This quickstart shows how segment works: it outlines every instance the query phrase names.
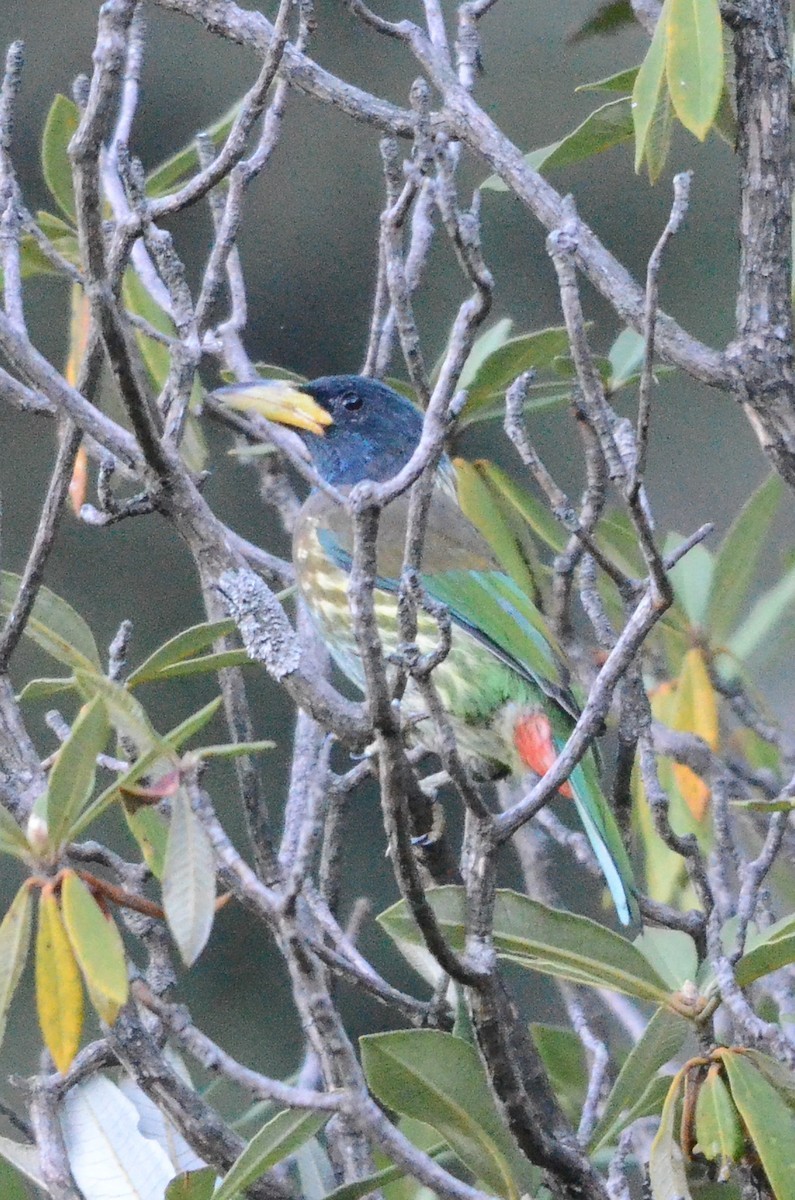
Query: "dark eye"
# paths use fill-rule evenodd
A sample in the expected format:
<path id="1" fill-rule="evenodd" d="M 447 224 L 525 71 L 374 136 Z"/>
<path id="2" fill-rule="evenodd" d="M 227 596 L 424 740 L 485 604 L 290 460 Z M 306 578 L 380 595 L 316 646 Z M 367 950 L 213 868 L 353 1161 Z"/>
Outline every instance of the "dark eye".
<path id="1" fill-rule="evenodd" d="M 363 397 L 355 392 L 347 392 L 342 395 L 341 400 L 342 406 L 348 411 L 355 411 L 361 408 L 363 401 Z"/>

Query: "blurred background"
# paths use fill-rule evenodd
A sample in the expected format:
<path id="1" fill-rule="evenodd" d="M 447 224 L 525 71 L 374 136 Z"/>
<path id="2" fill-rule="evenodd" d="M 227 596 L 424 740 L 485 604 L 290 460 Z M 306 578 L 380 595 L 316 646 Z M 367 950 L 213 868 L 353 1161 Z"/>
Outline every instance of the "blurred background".
<path id="1" fill-rule="evenodd" d="M 254 358 L 312 375 L 358 370 L 363 360 L 375 274 L 379 212 L 383 203 L 377 133 L 295 93 L 290 98 L 283 136 L 269 168 L 251 189 L 240 247 L 249 300 L 248 350 Z M 735 227 L 736 173 L 730 149 L 713 137 L 702 147 L 679 130 L 669 166 L 656 188 L 634 172 L 628 144 L 550 178 L 557 188 L 574 193 L 579 211 L 636 278 L 643 278 L 647 258 L 668 216 L 674 171 L 694 168 L 690 215 L 667 254 L 661 287 L 662 305 L 692 333 L 718 347 L 732 336 L 737 255 Z M 597 8 L 596 0 L 502 0 L 482 23 L 484 66 L 477 97 L 519 147 L 531 149 L 559 139 L 599 104 L 599 96 L 573 94 L 577 85 L 637 64 L 645 51 L 645 36 L 633 30 L 572 44 L 568 35 Z M 135 620 L 132 660 L 137 662 L 169 635 L 202 618 L 190 564 L 182 546 L 155 516 L 99 532 L 68 517 L 48 568 L 47 583 L 85 614 L 101 647 L 108 644 L 123 617 Z M 648 489 L 661 527 L 687 533 L 709 519 L 721 532 L 767 470 L 741 411 L 728 399 L 675 374 L 662 378 L 656 397 Z M 143 93 L 131 147 L 149 170 L 218 118 L 255 78 L 259 65 L 252 53 L 209 36 L 195 23 L 148 5 Z M 290 1009 L 287 984 L 270 949 L 230 906 L 184 988 L 197 1018 L 232 1051 L 273 1075 L 296 1068 L 299 1042 Z M 97 7 L 84 0 L 4 0 L 0 7 L 0 43 L 25 39 L 26 62 L 13 150 L 27 206 L 53 208 L 41 175 L 39 149 L 43 123 L 55 92 L 70 94 L 74 76 L 90 71 Z M 490 191 L 483 198 L 485 254 L 497 282 L 492 320 L 510 316 L 516 333 L 561 322 L 558 297 L 541 230 L 516 200 Z M 54 452 L 51 425 L 0 408 L 3 568 L 22 569 Z M 357 24 L 338 0 L 319 0 L 311 54 L 324 68 L 404 105 L 416 71 L 407 50 Z M 207 493 L 223 518 L 248 537 L 284 555 L 289 551 L 275 516 L 259 507 L 253 474 L 227 456 L 228 440 L 209 429 L 212 474 Z M 466 286 L 443 238 L 439 238 L 417 307 L 427 362 L 437 359 Z M 349 859 L 350 895 L 378 880 L 377 907 L 392 896 L 377 807 L 372 795 L 355 798 Z M 33 280 L 26 289 L 26 313 L 39 348 L 59 367 L 65 355 L 68 284 Z M 531 431 L 543 456 L 566 490 L 577 493 L 580 451 L 569 417 L 562 411 L 535 420 Z M 274 737 L 280 747 L 267 761 L 275 807 L 285 782 L 292 720 L 275 688 L 256 681 L 258 736 Z M 197 280 L 211 239 L 206 207 L 196 206 L 170 225 L 193 280 Z M 163 730 L 212 696 L 212 684 L 187 684 L 144 697 Z M 30 1013 L 18 1004 L 3 1057 L 8 1070 L 30 1070 L 35 1036 Z M 489 455 L 516 471 L 517 461 L 497 422 L 472 434 L 462 450 Z M 608 307 L 582 283 L 596 350 L 604 353 L 621 328 Z M 777 664 L 759 664 L 759 679 L 770 702 L 783 709 L 792 701 L 792 680 L 783 654 Z M 357 1030 L 385 1027 L 392 1015 L 346 995 L 342 1001 Z M 784 513 L 764 564 L 772 578 L 792 537 L 792 523 Z M 22 653 L 15 667 L 19 676 L 51 673 L 51 665 Z M 221 815 L 233 814 L 234 800 L 220 774 L 214 794 Z M 420 18 L 419 5 L 389 0 L 383 15 Z M 461 173 L 462 186 L 475 187 L 489 170 L 469 160 Z M 384 947 L 370 928 L 363 947 L 384 963 Z M 31 723 L 48 751 L 54 740 L 36 713 Z M 15 871 L 3 859 L 4 892 L 18 887 Z M 548 995 L 542 988 L 534 1002 L 543 1016 Z"/>

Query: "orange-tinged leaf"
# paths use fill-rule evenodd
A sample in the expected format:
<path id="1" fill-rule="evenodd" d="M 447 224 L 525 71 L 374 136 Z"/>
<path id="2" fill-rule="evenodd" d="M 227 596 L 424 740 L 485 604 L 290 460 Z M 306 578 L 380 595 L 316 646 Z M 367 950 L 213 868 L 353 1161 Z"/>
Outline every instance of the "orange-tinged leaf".
<path id="1" fill-rule="evenodd" d="M 128 981 L 124 949 L 121 937 L 114 921 L 105 915 L 89 889 L 74 871 L 66 871 L 63 881 L 61 894 L 64 924 L 76 958 L 84 977 L 92 1003 L 99 1014 L 108 1024 L 113 1024 L 128 995 Z"/>
<path id="2" fill-rule="evenodd" d="M 677 698 L 671 725 L 675 730 L 694 734 L 702 738 L 713 750 L 717 750 L 719 737 L 717 700 L 709 675 L 702 650 L 695 646 L 685 654 L 677 686 Z M 694 818 L 699 821 L 703 819 L 710 796 L 709 788 L 688 766 L 674 763 L 674 773 L 678 787 Z"/>
<path id="3" fill-rule="evenodd" d="M 83 1021 L 84 1004 L 83 991 L 79 969 L 63 921 L 56 896 L 51 886 L 43 888 L 39 904 L 36 949 L 36 997 L 39 1022 L 44 1042 L 60 1072 L 65 1074 L 78 1049 Z"/>

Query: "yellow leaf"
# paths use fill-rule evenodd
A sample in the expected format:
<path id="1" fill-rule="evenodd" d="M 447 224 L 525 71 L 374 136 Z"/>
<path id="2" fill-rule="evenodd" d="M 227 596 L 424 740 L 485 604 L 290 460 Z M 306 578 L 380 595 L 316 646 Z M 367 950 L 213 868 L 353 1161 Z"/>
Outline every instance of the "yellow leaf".
<path id="1" fill-rule="evenodd" d="M 65 1073 L 78 1049 L 82 1030 L 84 1001 L 80 973 L 64 925 L 53 886 L 49 885 L 43 889 L 39 906 L 36 948 L 36 994 L 39 1022 L 45 1044 L 60 1072 Z"/>
<path id="2" fill-rule="evenodd" d="M 120 934 L 113 920 L 105 915 L 89 889 L 74 871 L 67 871 L 64 877 L 61 894 L 65 928 L 76 958 L 84 977 L 92 1004 L 101 1017 L 109 1024 L 113 1024 L 128 995 L 128 981 L 124 948 Z"/>
<path id="3" fill-rule="evenodd" d="M 717 699 L 712 686 L 702 650 L 694 646 L 685 654 L 676 689 L 676 703 L 672 716 L 671 727 L 680 732 L 692 733 L 702 738 L 713 750 L 717 750 L 719 737 Z M 674 763 L 674 775 L 681 794 L 695 819 L 699 821 L 703 820 L 710 796 L 709 787 L 688 766 Z"/>

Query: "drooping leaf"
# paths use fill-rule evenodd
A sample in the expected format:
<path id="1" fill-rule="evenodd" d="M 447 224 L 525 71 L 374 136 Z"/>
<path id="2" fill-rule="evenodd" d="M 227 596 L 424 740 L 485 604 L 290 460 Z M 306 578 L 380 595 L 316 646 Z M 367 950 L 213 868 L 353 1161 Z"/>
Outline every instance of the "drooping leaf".
<path id="1" fill-rule="evenodd" d="M 146 194 L 152 198 L 162 197 L 177 189 L 192 174 L 199 169 L 198 147 L 193 140 L 183 148 L 150 172 L 146 182 Z M 237 101 L 228 111 L 205 131 L 217 150 L 227 138 L 242 103 Z"/>
<path id="2" fill-rule="evenodd" d="M 745 1054 L 726 1049 L 721 1051 L 721 1059 L 727 1074 L 732 1096 L 777 1200 L 792 1200 L 792 1187 L 795 1176 L 795 1115 L 776 1090 L 756 1068 Z"/>
<path id="3" fill-rule="evenodd" d="M 36 1002 L 42 1036 L 58 1070 L 65 1073 L 78 1050 L 83 1022 L 83 991 L 79 969 L 66 932 L 56 896 L 51 888 L 45 888 L 41 895 L 38 910 L 38 926 L 36 944 Z"/>
<path id="4" fill-rule="evenodd" d="M 672 142 L 674 122 L 674 114 L 669 89 L 663 85 L 658 94 L 657 103 L 652 113 L 647 132 L 644 147 L 644 156 L 650 183 L 655 184 L 663 173 L 669 156 Z"/>
<path id="5" fill-rule="evenodd" d="M 458 457 L 454 462 L 459 502 L 465 514 L 484 536 L 503 568 L 527 594 L 537 600 L 539 595 L 538 580 L 539 566 L 532 542 L 526 529 L 516 523 L 515 508 L 507 508 L 504 500 L 490 488 L 488 469 L 490 465 L 481 461 L 472 463 Z"/>
<path id="6" fill-rule="evenodd" d="M 70 160 L 68 156 L 68 144 L 79 126 L 80 114 L 76 104 L 62 94 L 57 94 L 52 103 L 45 124 L 42 142 L 41 156 L 44 179 L 53 197 L 67 217 L 75 220 L 75 201 Z"/>
<path id="7" fill-rule="evenodd" d="M 369 1086 L 379 1100 L 402 1115 L 424 1121 L 446 1140 L 461 1160 L 494 1194 L 515 1200 L 523 1193 L 534 1194 L 538 1181 L 534 1171 L 517 1152 L 494 1101 L 483 1065 L 474 1047 L 453 1035 L 434 1030 L 411 1030 L 365 1036 L 360 1039 L 363 1067 Z"/>
<path id="8" fill-rule="evenodd" d="M 128 980 L 124 946 L 115 922 L 104 914 L 86 885 L 74 871 L 67 871 L 64 876 L 61 895 L 64 924 L 76 958 L 81 969 L 93 1004 L 105 1022 L 111 1026 L 128 996 Z"/>
<path id="9" fill-rule="evenodd" d="M 142 1136 L 138 1126 L 138 1116 L 134 1107 L 111 1080 L 100 1074 L 95 1074 L 68 1091 L 61 1104 L 59 1115 L 70 1169 L 85 1200 L 162 1200 L 174 1172 L 167 1155 L 157 1143 Z"/>
<path id="10" fill-rule="evenodd" d="M 718 0 L 666 0 L 664 15 L 666 23 L 666 67 L 669 90 L 676 114 L 683 125 L 702 141 L 713 124 L 723 90 L 724 62 L 721 17 Z"/>
<path id="11" fill-rule="evenodd" d="M 528 969 L 592 986 L 608 988 L 660 1004 L 672 1003 L 671 991 L 641 952 L 625 938 L 588 918 L 562 910 L 553 909 L 512 891 L 498 890 L 495 907 L 495 945 L 499 954 Z M 465 937 L 465 906 L 463 890 L 455 885 L 433 889 L 427 896 L 443 932 L 454 948 L 463 949 Z M 404 902 L 400 901 L 378 917 L 379 923 L 403 952 L 424 942 Z"/>
<path id="12" fill-rule="evenodd" d="M 4 1039 L 8 1013 L 12 1001 L 29 953 L 32 903 L 29 886 L 25 883 L 20 888 L 0 924 L 0 1045 Z"/>
<path id="13" fill-rule="evenodd" d="M 215 867 L 213 850 L 206 833 L 194 813 L 184 791 L 181 787 L 174 798 L 165 859 L 162 886 L 163 904 L 168 924 L 184 962 L 189 966 L 196 960 L 204 947 L 211 931 L 214 917 L 215 889 Z"/>
<path id="14" fill-rule="evenodd" d="M 272 1119 L 255 1135 L 224 1177 L 219 1187 L 214 1194 L 214 1200 L 233 1200 L 252 1183 L 318 1133 L 329 1118 L 329 1113 L 311 1111 L 285 1110 Z"/>
<path id="15" fill-rule="evenodd" d="M 642 1036 L 627 1057 L 609 1095 L 603 1112 L 592 1134 L 590 1149 L 592 1154 L 604 1146 L 615 1142 L 625 1124 L 636 1117 L 636 1106 L 660 1069 L 681 1050 L 691 1027 L 686 1019 L 661 1007 L 651 1019 Z M 663 1081 L 666 1087 L 670 1081 Z"/>
<path id="16" fill-rule="evenodd" d="M 126 687 L 132 688 L 144 682 L 157 678 L 163 669 L 192 657 L 212 646 L 214 642 L 235 632 L 235 623 L 231 618 L 218 621 L 202 623 L 183 630 L 160 646 L 129 675 L 126 681 Z"/>
<path id="17" fill-rule="evenodd" d="M 731 1164 L 740 1160 L 745 1150 L 745 1138 L 740 1118 L 728 1088 L 723 1078 L 718 1063 L 709 1067 L 706 1078 L 700 1085 L 695 1109 L 696 1151 L 709 1161 L 718 1163 L 718 1182 L 724 1182 L 728 1179 Z"/>
<path id="18" fill-rule="evenodd" d="M 785 486 L 781 477 L 775 471 L 755 491 L 743 507 L 724 538 L 715 559 L 712 582 L 705 620 L 705 625 L 714 643 L 720 645 L 730 633 L 747 600 L 748 593 L 755 578 L 758 559 L 781 501 Z"/>
<path id="19" fill-rule="evenodd" d="M 556 552 L 562 552 L 568 539 L 566 532 L 560 522 L 555 519 L 545 501 L 539 499 L 527 488 L 520 485 L 496 464 L 487 460 L 477 460 L 473 465 L 486 480 L 490 488 L 497 492 L 511 504 L 519 516 L 529 527 L 535 536 Z"/>
<path id="20" fill-rule="evenodd" d="M 97 671 L 101 669 L 100 658 L 94 638 L 86 622 L 66 601 L 45 587 L 41 587 L 25 629 L 26 635 L 55 659 L 71 668 L 87 671 Z M 19 589 L 21 576 L 4 570 L 0 575 L 0 612 L 4 617 L 10 611 Z"/>
<path id="21" fill-rule="evenodd" d="M 42 798 L 41 809 L 37 801 L 36 809 L 46 822 L 51 844 L 55 848 L 70 839 L 72 827 L 92 796 L 95 784 L 97 756 L 104 750 L 109 735 L 109 726 L 104 701 L 96 694 L 93 699 L 83 707 L 74 723 L 69 736 L 59 749 L 49 776 L 47 789 Z"/>
<path id="22" fill-rule="evenodd" d="M 632 94 L 632 115 L 635 139 L 635 171 L 639 172 L 646 155 L 649 135 L 660 104 L 660 99 L 665 86 L 667 28 L 666 24 L 667 2 L 658 19 L 650 45 L 636 78 Z"/>
<path id="23" fill-rule="evenodd" d="M 675 1113 L 685 1072 L 679 1072 L 673 1079 L 663 1107 L 659 1129 L 651 1145 L 648 1167 L 649 1179 L 653 1200 L 692 1200 L 686 1176 L 682 1153 L 675 1135 Z"/>

